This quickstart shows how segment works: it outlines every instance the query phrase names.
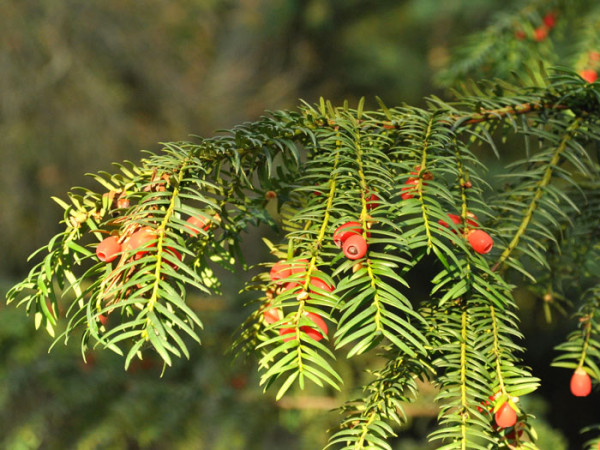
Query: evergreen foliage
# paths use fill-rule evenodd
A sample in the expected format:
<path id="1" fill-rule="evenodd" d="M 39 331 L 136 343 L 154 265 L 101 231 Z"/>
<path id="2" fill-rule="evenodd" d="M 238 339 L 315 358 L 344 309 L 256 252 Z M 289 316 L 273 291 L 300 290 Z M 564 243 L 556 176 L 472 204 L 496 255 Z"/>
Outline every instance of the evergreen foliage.
<path id="1" fill-rule="evenodd" d="M 119 163 L 115 172 L 94 175 L 102 190 L 73 189 L 67 201 L 56 199 L 64 210 L 64 230 L 34 257 L 39 260 L 26 279 L 8 292 L 8 300 L 23 306 L 58 342 L 80 337 L 83 356 L 89 347 L 105 347 L 123 356 L 125 367 L 155 351 L 168 367 L 174 358 L 189 357 L 190 339 L 200 343 L 203 321 L 185 302 L 188 288 L 218 294 L 219 281 L 212 272 L 215 264 L 230 268 L 241 258 L 240 236 L 249 224 L 266 223 L 280 230 L 281 242 L 269 245 L 273 258 L 247 288 L 259 293 L 248 320 L 241 326 L 234 351 L 257 354 L 262 386 L 276 389 L 278 400 L 293 386 L 309 383 L 337 390 L 344 381 L 332 363 L 336 357 L 352 358 L 367 352 L 382 352 L 388 363 L 372 370 L 373 381 L 363 387 L 363 395 L 340 408 L 344 418 L 328 444 L 336 448 L 391 448 L 387 440 L 405 420 L 402 405 L 418 396 L 417 379 L 428 380 L 438 388 L 439 428 L 429 436 L 443 448 L 535 448 L 536 433 L 519 398 L 534 391 L 540 382 L 523 363 L 524 346 L 513 292 L 516 284 L 548 287 L 549 305 L 567 286 L 587 289 L 576 302 L 578 326 L 557 349 L 556 366 L 583 369 L 599 381 L 598 252 L 599 161 L 596 147 L 600 139 L 600 83 L 591 83 L 567 68 L 548 71 L 542 66 L 511 84 L 500 80 L 459 86 L 453 103 L 430 97 L 425 108 L 405 106 L 365 110 L 363 104 L 335 107 L 324 99 L 317 105 L 302 104 L 297 110 L 274 112 L 210 138 L 164 144 L 161 154 L 150 154 L 139 163 Z M 533 41 L 515 39 L 515 21 L 529 33 L 541 21 L 552 30 L 546 14 L 569 17 L 562 2 L 533 2 L 513 16 L 505 17 L 456 52 L 460 61 L 439 78 L 447 83 L 482 71 L 503 74 L 527 65 Z M 333 241 L 334 231 L 351 220 L 368 246 L 366 256 L 351 260 Z M 488 173 L 485 149 L 503 161 L 503 146 L 517 139 L 524 140 L 527 153 L 495 178 Z M 412 297 L 408 275 L 424 262 L 434 266 L 430 295 L 425 299 Z M 93 249 L 108 235 L 117 236 L 122 249 L 113 263 L 99 261 Z M 518 422 L 504 429 L 495 425 L 494 414 L 506 402 L 517 412 Z M 583 60 L 598 44 L 586 24 L 575 60 Z M 470 241 L 476 229 L 494 237 L 493 250 L 483 251 Z M 145 248 L 132 245 L 132 236 L 148 226 L 152 232 Z M 587 6 L 586 23 L 599 23 L 600 7 Z M 265 210 L 269 200 L 277 198 L 280 222 Z M 574 274 L 562 269 L 572 259 L 587 269 Z M 57 313 L 66 301 L 66 326 L 60 327 Z M 291 269 L 274 278 L 275 261 Z M 192 227 L 187 219 L 196 217 L 201 226 Z"/>

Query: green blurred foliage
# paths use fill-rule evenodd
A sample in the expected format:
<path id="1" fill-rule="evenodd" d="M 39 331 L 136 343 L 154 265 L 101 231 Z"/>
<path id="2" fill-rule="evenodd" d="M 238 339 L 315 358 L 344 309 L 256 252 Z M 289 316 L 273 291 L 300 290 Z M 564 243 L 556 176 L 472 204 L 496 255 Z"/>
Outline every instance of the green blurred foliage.
<path id="1" fill-rule="evenodd" d="M 219 0 L 77 1 L 10 0 L 3 3 L 1 17 L 0 84 L 3 92 L 0 108 L 0 145 L 1 169 L 0 204 L 5 256 L 0 262 L 0 272 L 18 277 L 26 268 L 26 256 L 57 232 L 61 209 L 48 200 L 51 195 L 59 195 L 75 185 L 90 185 L 83 173 L 109 169 L 111 162 L 139 158 L 139 149 L 158 149 L 157 141 L 188 139 L 190 134 L 211 135 L 215 130 L 258 117 L 265 109 L 293 108 L 301 98 L 313 103 L 320 95 L 338 102 L 365 96 L 374 107 L 376 94 L 389 104 L 418 103 L 432 92 L 431 80 L 434 70 L 442 64 L 448 52 L 446 42 L 452 42 L 467 29 L 476 27 L 496 6 L 492 0 L 442 2 L 434 0 L 390 1 L 342 0 L 233 1 Z"/>

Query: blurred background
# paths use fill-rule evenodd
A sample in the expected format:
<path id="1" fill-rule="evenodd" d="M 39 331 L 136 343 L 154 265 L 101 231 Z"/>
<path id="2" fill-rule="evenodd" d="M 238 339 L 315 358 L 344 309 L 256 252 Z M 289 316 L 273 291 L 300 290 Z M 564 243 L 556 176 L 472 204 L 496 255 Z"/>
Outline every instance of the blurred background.
<path id="1" fill-rule="evenodd" d="M 432 83 L 433 76 L 447 61 L 450 49 L 468 33 L 485 25 L 495 13 L 519 1 L 473 0 L 117 0 L 7 0 L 0 5 L 0 227 L 1 231 L 0 290 L 2 294 L 28 271 L 27 256 L 61 229 L 62 209 L 49 199 L 52 194 L 61 197 L 73 186 L 95 187 L 85 173 L 111 169 L 111 161 L 140 160 L 140 149 L 159 150 L 161 141 L 184 140 L 258 118 L 265 110 L 295 108 L 301 98 L 313 104 L 321 95 L 339 105 L 346 98 L 352 106 L 364 95 L 368 106 L 376 109 L 375 94 L 389 105 L 423 105 L 426 95 L 449 96 Z M 326 429 L 335 425 L 339 416 L 331 410 L 356 393 L 352 385 L 365 379 L 365 364 L 377 364 L 373 356 L 338 364 L 348 382 L 342 394 L 307 389 L 275 404 L 272 393 L 261 393 L 253 361 L 234 361 L 224 353 L 232 341 L 232 334 L 249 312 L 239 291 L 249 274 L 240 272 L 228 276 L 223 297 L 191 299 L 207 326 L 202 348 L 193 347 L 192 360 L 179 362 L 160 379 L 161 366 L 150 359 L 123 372 L 121 359 L 105 352 L 89 354 L 85 365 L 76 342 L 66 347 L 59 343 L 48 356 L 49 336 L 33 330 L 33 321 L 21 311 L 0 303 L 0 448 L 18 449 L 57 448 L 316 449 L 326 444 Z M 584 399 L 575 404 L 568 393 L 569 371 L 547 368 L 555 346 L 571 324 L 549 330 L 525 293 L 523 306 L 529 347 L 528 362 L 545 385 L 525 406 L 535 415 L 541 448 L 580 448 L 579 427 L 593 422 L 591 403 Z M 422 398 L 407 409 L 409 424 L 393 446 L 403 449 L 429 449 L 425 437 L 435 424 L 434 391 L 424 385 Z M 263 246 L 245 248 L 248 263 L 256 263 L 268 253 Z M 269 230 L 247 230 L 253 236 L 268 234 Z"/>

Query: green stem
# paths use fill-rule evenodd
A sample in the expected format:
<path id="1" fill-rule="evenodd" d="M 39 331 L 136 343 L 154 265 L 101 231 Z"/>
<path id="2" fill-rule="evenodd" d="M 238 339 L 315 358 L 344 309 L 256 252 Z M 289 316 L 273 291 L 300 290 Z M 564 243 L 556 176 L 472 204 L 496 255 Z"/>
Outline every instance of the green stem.
<path id="1" fill-rule="evenodd" d="M 152 312 L 159 297 L 158 292 L 161 278 L 160 277 L 162 269 L 163 245 L 166 228 L 174 212 L 176 200 L 179 194 L 179 188 L 184 176 L 186 166 L 189 161 L 187 159 L 182 162 L 177 179 L 177 184 L 174 188 L 171 197 L 169 205 L 161 222 L 157 229 L 157 250 L 154 275 L 154 279 L 152 293 L 146 308 L 148 312 Z M 146 323 L 146 327 L 144 337 L 148 340 L 147 328 L 150 323 L 150 318 L 147 316 Z"/>
<path id="2" fill-rule="evenodd" d="M 361 196 L 361 202 L 362 208 L 361 210 L 360 221 L 362 225 L 363 232 L 363 236 L 366 240 L 368 232 L 368 221 L 369 217 L 366 198 L 368 187 L 364 173 L 363 152 L 360 133 L 357 127 L 357 131 L 355 136 L 356 158 L 360 182 Z M 374 289 L 373 304 L 376 309 L 375 318 L 376 332 L 384 331 L 381 323 L 382 309 L 376 284 L 376 280 L 370 260 L 367 258 L 366 263 L 367 273 L 370 280 L 371 287 Z"/>
<path id="3" fill-rule="evenodd" d="M 584 343 L 582 349 L 581 355 L 579 360 L 577 368 L 583 367 L 586 357 L 592 330 L 592 322 L 594 313 L 594 309 L 589 315 L 584 328 Z"/>
<path id="4" fill-rule="evenodd" d="M 417 188 L 421 205 L 423 221 L 425 226 L 425 231 L 427 238 L 427 247 L 432 249 L 433 243 L 428 218 L 427 207 L 425 204 L 423 196 L 423 180 L 420 175 L 421 173 L 425 172 L 426 168 L 428 147 L 433 125 L 434 117 L 430 115 L 430 117 L 423 141 L 423 146 L 422 155 Z"/>
<path id="5" fill-rule="evenodd" d="M 506 390 L 503 377 L 501 363 L 501 349 L 499 343 L 499 336 L 497 323 L 497 319 L 494 306 L 489 305 L 492 324 L 493 342 L 493 349 L 495 357 L 496 372 L 500 386 L 500 392 L 503 394 L 507 394 Z"/>
<path id="6" fill-rule="evenodd" d="M 467 374 L 467 358 L 466 354 L 467 340 L 467 311 L 463 309 L 461 325 L 461 339 L 460 362 L 460 372 L 461 394 L 461 436 L 462 434 L 461 447 L 463 450 L 467 448 L 467 428 L 468 414 L 467 410 L 468 406 L 467 395 Z"/>

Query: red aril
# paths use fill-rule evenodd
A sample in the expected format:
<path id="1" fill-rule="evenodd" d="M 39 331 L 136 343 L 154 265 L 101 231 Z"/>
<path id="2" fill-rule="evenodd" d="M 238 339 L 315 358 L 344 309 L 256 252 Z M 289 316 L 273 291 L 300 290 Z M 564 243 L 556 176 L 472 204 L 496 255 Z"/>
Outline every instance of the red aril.
<path id="1" fill-rule="evenodd" d="M 462 222 L 461 217 L 455 214 L 448 214 L 448 216 L 452 222 L 456 225 L 458 225 Z M 438 219 L 438 223 L 446 228 L 449 228 L 449 224 L 446 222 L 440 219 L 439 221 Z"/>
<path id="2" fill-rule="evenodd" d="M 570 385 L 570 389 L 573 395 L 579 397 L 584 397 L 590 394 L 592 389 L 592 384 L 590 376 L 587 373 L 582 367 L 578 367 L 574 372 L 571 378 Z"/>
<path id="3" fill-rule="evenodd" d="M 377 208 L 380 204 L 380 199 L 378 195 L 373 191 L 367 190 L 366 197 L 366 206 L 368 210 L 371 210 Z"/>
<path id="4" fill-rule="evenodd" d="M 412 178 L 412 177 L 407 180 L 405 184 L 410 185 L 405 187 L 401 188 L 401 193 L 402 191 L 401 197 L 404 201 L 408 199 L 413 198 L 413 194 L 415 190 L 415 189 L 419 182 L 419 178 Z"/>
<path id="5" fill-rule="evenodd" d="M 343 224 L 336 229 L 333 234 L 333 238 L 335 245 L 340 249 L 347 238 L 353 235 L 357 235 L 362 233 L 362 227 L 360 223 L 355 221 L 351 221 Z"/>
<path id="6" fill-rule="evenodd" d="M 305 334 L 316 341 L 321 341 L 328 332 L 328 328 L 324 320 L 317 314 L 310 312 L 305 312 L 304 315 L 305 316 L 316 325 L 317 329 L 311 326 L 306 325 L 302 325 L 300 328 Z M 279 334 L 284 337 L 282 341 L 287 342 L 296 338 L 296 332 L 294 328 L 287 327 L 279 329 Z"/>
<path id="7" fill-rule="evenodd" d="M 511 427 L 515 425 L 517 421 L 517 413 L 508 402 L 504 402 L 495 413 L 495 421 L 499 428 L 506 428 Z"/>
<path id="8" fill-rule="evenodd" d="M 132 234 L 128 241 L 125 244 L 125 249 L 128 251 L 133 251 L 139 249 L 146 249 L 137 251 L 135 257 L 140 258 L 148 252 L 147 248 L 154 247 L 156 244 L 157 235 L 156 232 L 152 227 L 146 226 Z"/>
<path id="9" fill-rule="evenodd" d="M 534 39 L 539 42 L 540 42 L 546 39 L 548 35 L 548 28 L 544 25 L 539 27 L 534 30 Z"/>
<path id="10" fill-rule="evenodd" d="M 173 256 L 180 261 L 182 261 L 182 254 L 178 251 L 175 249 L 171 247 L 166 247 L 165 252 L 171 254 L 169 255 Z M 178 267 L 175 262 L 168 260 L 170 259 L 164 258 L 165 262 L 170 265 L 173 269 L 177 270 L 179 268 Z"/>
<path id="11" fill-rule="evenodd" d="M 310 282 L 310 287 L 315 287 L 321 290 L 328 292 L 333 292 L 335 288 L 335 287 L 322 280 L 322 279 L 318 277 L 318 271 L 316 276 L 312 276 Z"/>
<path id="12" fill-rule="evenodd" d="M 118 241 L 119 237 L 115 236 L 111 236 L 106 238 L 98 244 L 96 250 L 96 254 L 99 260 L 106 263 L 111 262 L 116 258 L 119 252 L 121 252 L 122 248 L 121 244 Z"/>
<path id="13" fill-rule="evenodd" d="M 187 224 L 186 223 L 185 227 L 192 236 L 196 236 L 201 230 L 208 231 L 211 225 L 210 219 L 206 217 L 198 215 L 199 216 L 191 216 L 186 220 Z"/>
<path id="14" fill-rule="evenodd" d="M 597 80 L 598 76 L 597 72 L 595 70 L 591 69 L 584 69 L 579 73 L 582 78 L 589 83 L 593 83 Z"/>
<path id="15" fill-rule="evenodd" d="M 351 235 L 344 243 L 342 249 L 344 254 L 348 259 L 352 260 L 356 260 L 362 258 L 366 255 L 368 245 L 362 235 Z"/>
<path id="16" fill-rule="evenodd" d="M 272 324 L 278 322 L 282 317 L 282 313 L 280 309 L 278 308 L 272 307 L 269 303 L 263 313 L 263 315 L 264 319 L 267 324 Z"/>
<path id="17" fill-rule="evenodd" d="M 492 250 L 493 244 L 493 240 L 489 234 L 482 230 L 473 230 L 468 233 L 467 238 L 469 243 L 472 247 L 474 251 L 480 254 L 486 254 Z"/>
<path id="18" fill-rule="evenodd" d="M 282 279 L 287 278 L 291 275 L 291 268 L 290 264 L 283 260 L 280 260 L 273 265 L 270 271 L 270 276 L 271 280 L 277 282 Z"/>
<path id="19" fill-rule="evenodd" d="M 546 27 L 550 29 L 554 27 L 556 24 L 556 14 L 553 12 L 549 12 L 544 16 L 543 21 Z"/>

